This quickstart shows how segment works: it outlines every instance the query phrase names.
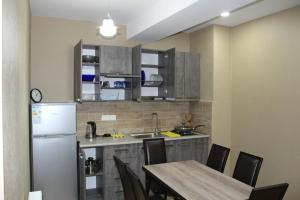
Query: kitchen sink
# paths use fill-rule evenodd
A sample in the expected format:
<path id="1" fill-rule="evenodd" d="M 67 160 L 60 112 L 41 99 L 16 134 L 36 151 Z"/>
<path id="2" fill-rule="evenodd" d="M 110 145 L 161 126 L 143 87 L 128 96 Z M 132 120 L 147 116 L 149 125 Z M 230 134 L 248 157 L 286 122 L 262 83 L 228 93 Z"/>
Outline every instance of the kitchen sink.
<path id="1" fill-rule="evenodd" d="M 159 135 L 155 135 L 155 133 L 151 132 L 147 133 L 135 133 L 130 135 L 130 136 L 138 139 L 149 138 L 162 137 L 162 135 L 158 134 Z"/>

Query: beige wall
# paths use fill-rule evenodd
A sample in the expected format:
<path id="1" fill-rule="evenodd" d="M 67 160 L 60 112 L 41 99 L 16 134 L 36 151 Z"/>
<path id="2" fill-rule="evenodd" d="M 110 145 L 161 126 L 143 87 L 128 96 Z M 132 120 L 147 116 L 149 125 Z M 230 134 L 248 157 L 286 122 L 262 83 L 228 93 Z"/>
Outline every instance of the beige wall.
<path id="1" fill-rule="evenodd" d="M 3 131 L 4 135 L 3 139 L 4 145 L 4 198 L 8 200 L 27 200 L 28 196 L 30 182 L 29 175 L 29 122 L 28 118 L 29 92 L 29 34 L 30 19 L 29 2 L 28 0 L 3 0 L 3 47 L 2 73 L 3 77 Z"/>
<path id="2" fill-rule="evenodd" d="M 211 26 L 191 34 L 190 39 L 190 48 L 192 52 L 196 52 L 200 54 L 200 95 L 202 100 L 209 100 L 206 104 L 207 108 L 206 117 L 200 121 L 205 122 L 207 128 L 211 128 L 208 133 L 211 133 L 211 142 L 230 147 L 231 143 L 231 75 L 230 32 L 230 28 L 227 28 L 219 26 Z M 206 115 L 201 114 L 201 118 L 197 115 L 202 106 L 203 103 L 191 103 L 191 110 L 194 120 L 196 121 L 204 117 Z M 229 165 L 227 165 L 227 172 L 229 172 Z"/>
<path id="3" fill-rule="evenodd" d="M 300 167 L 300 137 L 298 125 L 299 124 L 300 108 L 298 104 L 300 99 L 299 87 L 300 83 L 300 36 L 300 6 L 277 14 L 260 19 L 232 28 L 227 28 L 219 26 L 212 26 L 191 34 L 190 41 L 191 51 L 199 52 L 201 59 L 201 98 L 212 100 L 211 117 L 211 142 L 225 145 L 232 148 L 231 159 L 227 166 L 227 174 L 231 168 L 231 174 L 237 158 L 239 151 L 244 151 L 265 157 L 258 181 L 259 186 L 287 181 L 291 184 L 285 199 L 290 200 L 297 200 L 300 196 L 300 176 L 298 171 Z M 201 111 L 201 103 L 191 103 L 192 112 L 197 114 L 197 109 Z"/>
<path id="4" fill-rule="evenodd" d="M 232 100 L 231 95 L 232 82 L 231 75 L 231 62 L 230 45 L 231 39 L 230 28 L 219 26 L 214 26 L 213 29 L 213 93 L 212 116 L 212 142 L 229 147 L 231 146 L 231 104 Z M 226 166 L 226 173 L 229 173 L 230 169 L 230 162 Z"/>
<path id="5" fill-rule="evenodd" d="M 287 181 L 290 185 L 287 194 L 286 200 L 296 200 L 300 199 L 300 136 L 299 131 L 300 109 L 299 103 L 300 101 L 300 58 L 299 54 L 300 50 L 300 7 L 298 7 L 287 11 L 267 17 L 236 27 L 232 29 L 232 62 L 233 66 L 232 75 L 232 146 L 234 157 L 231 164 L 235 164 L 237 153 L 241 150 L 265 157 L 258 181 L 258 186 L 265 185 Z"/>
<path id="6" fill-rule="evenodd" d="M 192 52 L 199 53 L 200 55 L 200 98 L 203 100 L 209 100 L 209 101 L 213 100 L 213 63 L 213 46 L 213 26 L 209 27 L 199 31 L 194 32 L 190 34 L 190 51 Z"/>
<path id="7" fill-rule="evenodd" d="M 191 113 L 192 117 L 192 125 L 194 126 L 201 125 L 205 125 L 205 126 L 200 128 L 199 130 L 204 133 L 211 135 L 211 130 L 212 126 L 211 122 L 212 116 L 212 102 L 208 101 L 201 101 L 197 102 L 190 102 L 189 111 Z"/>
<path id="8" fill-rule="evenodd" d="M 32 17 L 31 32 L 31 86 L 32 88 L 36 87 L 42 90 L 44 97 L 44 101 L 60 101 L 73 100 L 73 72 L 74 68 L 73 63 L 74 58 L 73 53 L 74 46 L 82 39 L 87 43 L 126 46 L 132 47 L 142 43 L 138 41 L 130 41 L 126 40 L 125 30 L 124 26 L 120 28 L 120 33 L 114 40 L 105 40 L 96 34 L 96 30 L 97 24 L 91 22 L 77 21 L 43 17 Z M 189 51 L 189 39 L 188 34 L 180 34 L 154 43 L 142 45 L 146 48 L 167 49 L 175 47 L 181 51 Z"/>

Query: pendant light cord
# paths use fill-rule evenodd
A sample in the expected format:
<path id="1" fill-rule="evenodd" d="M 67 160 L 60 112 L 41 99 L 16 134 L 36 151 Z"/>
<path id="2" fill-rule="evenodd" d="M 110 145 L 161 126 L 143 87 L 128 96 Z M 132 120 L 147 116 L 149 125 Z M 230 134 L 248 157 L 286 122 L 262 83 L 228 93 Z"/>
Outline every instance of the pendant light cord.
<path id="1" fill-rule="evenodd" d="M 110 12 L 110 0 L 107 0 L 107 18 L 110 19 L 111 19 Z"/>

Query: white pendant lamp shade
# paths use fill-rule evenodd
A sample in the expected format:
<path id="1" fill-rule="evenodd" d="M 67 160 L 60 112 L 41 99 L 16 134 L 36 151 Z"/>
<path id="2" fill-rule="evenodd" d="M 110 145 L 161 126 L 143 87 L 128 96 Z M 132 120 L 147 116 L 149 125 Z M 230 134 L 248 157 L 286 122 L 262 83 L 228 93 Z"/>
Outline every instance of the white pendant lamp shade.
<path id="1" fill-rule="evenodd" d="M 100 29 L 100 34 L 105 38 L 114 38 L 112 37 L 116 36 L 117 32 L 117 26 L 114 25 L 114 23 L 113 19 L 111 19 L 109 12 L 107 18 L 102 21 L 102 25 L 98 28 Z"/>

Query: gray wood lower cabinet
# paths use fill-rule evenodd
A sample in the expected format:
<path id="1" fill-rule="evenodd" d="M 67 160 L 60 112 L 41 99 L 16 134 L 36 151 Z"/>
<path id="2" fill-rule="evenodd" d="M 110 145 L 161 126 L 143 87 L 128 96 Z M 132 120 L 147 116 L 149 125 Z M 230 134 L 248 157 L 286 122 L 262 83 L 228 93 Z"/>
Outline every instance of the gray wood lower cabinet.
<path id="1" fill-rule="evenodd" d="M 144 153 L 143 149 L 142 144 L 127 144 L 125 145 L 121 145 L 107 146 L 103 147 L 103 194 L 104 200 L 123 200 L 123 190 L 119 174 L 115 165 L 113 158 L 114 155 L 120 158 L 123 162 L 127 163 L 130 167 L 139 177 L 144 184 L 145 180 L 145 175 L 142 167 L 144 164 Z M 185 160 L 196 160 L 203 163 L 207 163 L 206 162 L 208 151 L 208 138 L 198 138 L 196 139 L 184 139 L 180 140 L 166 141 L 166 148 L 167 158 L 168 162 L 171 162 Z"/>
<path id="2" fill-rule="evenodd" d="M 179 142 L 177 142 L 176 147 L 176 155 L 177 161 L 190 160 L 194 160 L 196 159 L 195 152 L 196 148 L 196 144 L 194 140 L 183 140 Z"/>

